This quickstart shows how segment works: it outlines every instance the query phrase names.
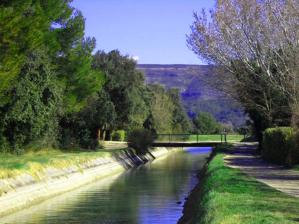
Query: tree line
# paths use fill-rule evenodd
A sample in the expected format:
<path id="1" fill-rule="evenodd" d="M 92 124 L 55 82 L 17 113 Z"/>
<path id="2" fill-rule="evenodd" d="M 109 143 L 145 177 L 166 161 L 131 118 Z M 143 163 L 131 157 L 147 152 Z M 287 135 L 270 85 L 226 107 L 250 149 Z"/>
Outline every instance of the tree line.
<path id="1" fill-rule="evenodd" d="M 220 87 L 230 95 L 241 102 L 250 118 L 257 138 L 261 143 L 264 130 L 271 127 L 292 125 L 298 133 L 299 126 L 298 85 L 299 69 L 298 65 L 299 47 L 299 2 L 295 0 L 282 1 L 278 0 L 253 1 L 241 0 L 217 0 L 214 8 L 208 12 L 204 10 L 194 15 L 195 20 L 191 27 L 191 32 L 187 39 L 188 45 L 196 54 L 209 63 L 216 65 L 218 74 L 214 81 L 215 86 Z"/>
<path id="2" fill-rule="evenodd" d="M 96 44 L 95 39 L 84 36 L 85 22 L 82 13 L 70 5 L 71 1 L 57 0 L 46 1 L 42 0 L 7 1 L 0 1 L 0 150 L 21 153 L 28 145 L 49 146 L 68 148 L 78 147 L 93 149 L 98 146 L 98 140 L 110 139 L 115 130 L 124 130 L 129 133 L 137 129 L 146 129 L 153 133 L 170 132 L 184 132 L 190 129 L 190 124 L 185 112 L 182 107 L 178 90 L 174 89 L 166 89 L 158 85 L 146 85 L 143 74 L 136 69 L 136 61 L 116 50 L 107 53 L 100 51 L 93 54 Z"/>

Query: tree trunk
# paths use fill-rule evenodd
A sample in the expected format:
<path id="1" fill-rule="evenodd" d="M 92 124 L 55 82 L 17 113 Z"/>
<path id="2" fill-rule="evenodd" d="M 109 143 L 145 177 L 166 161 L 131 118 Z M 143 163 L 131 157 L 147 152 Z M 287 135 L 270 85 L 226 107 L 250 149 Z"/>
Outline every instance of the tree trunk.
<path id="1" fill-rule="evenodd" d="M 105 137 L 106 142 L 107 141 L 111 141 L 111 130 L 106 130 Z"/>

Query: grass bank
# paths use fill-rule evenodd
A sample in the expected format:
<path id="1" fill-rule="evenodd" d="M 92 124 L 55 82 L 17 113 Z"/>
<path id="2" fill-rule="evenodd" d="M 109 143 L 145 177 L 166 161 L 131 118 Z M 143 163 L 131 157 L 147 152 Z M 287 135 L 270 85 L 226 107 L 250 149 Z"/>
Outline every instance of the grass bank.
<path id="1" fill-rule="evenodd" d="M 224 154 L 221 152 L 217 152 L 215 156 L 210 162 L 207 168 L 204 179 L 197 191 L 198 200 L 195 202 L 196 210 L 191 223 L 208 224 L 276 224 L 299 223 L 299 198 L 294 198 L 271 188 L 242 173 L 238 170 L 226 167 L 223 160 Z"/>
<path id="2" fill-rule="evenodd" d="M 211 141 L 221 141 L 221 135 L 199 135 L 198 138 L 198 140 L 203 142 L 206 141 L 206 142 Z M 231 134 L 227 135 L 227 141 L 230 142 L 239 142 L 243 140 L 244 138 L 244 136 L 242 135 L 236 135 Z M 189 141 L 197 141 L 197 135 L 192 135 L 191 137 L 190 135 Z"/>
<path id="3" fill-rule="evenodd" d="M 41 202 L 55 196 L 72 190 L 92 182 L 96 180 L 120 173 L 128 169 L 145 163 L 151 161 L 155 158 L 160 159 L 167 155 L 171 151 L 163 147 L 151 149 L 150 154 L 142 157 L 138 156 L 134 150 L 130 149 L 118 149 L 106 151 L 86 152 L 77 151 L 71 152 L 66 152 L 55 150 L 44 150 L 37 152 L 29 152 L 21 156 L 11 155 L 3 154 L 0 162 L 1 166 L 0 169 L 2 173 L 2 178 L 0 178 L 0 217 L 7 215 L 19 210 Z M 8 176 L 14 178 L 4 178 Z"/>
<path id="4" fill-rule="evenodd" d="M 48 167 L 61 168 L 72 166 L 80 166 L 80 165 L 95 159 L 98 158 L 104 158 L 111 157 L 113 154 L 121 151 L 121 149 L 110 150 L 88 151 L 72 150 L 74 151 L 63 151 L 56 149 L 44 149 L 37 151 L 29 151 L 22 155 L 8 154 L 0 153 L 0 179 L 14 177 L 23 173 L 27 173 L 34 176 L 39 172 L 44 169 Z"/>

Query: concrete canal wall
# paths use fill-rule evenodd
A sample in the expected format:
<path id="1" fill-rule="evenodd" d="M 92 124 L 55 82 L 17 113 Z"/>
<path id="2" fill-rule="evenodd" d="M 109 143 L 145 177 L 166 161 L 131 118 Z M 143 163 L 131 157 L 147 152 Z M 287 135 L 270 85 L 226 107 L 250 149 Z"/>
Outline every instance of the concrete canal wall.
<path id="1" fill-rule="evenodd" d="M 2 192 L 0 199 L 0 217 L 14 212 L 45 200 L 59 194 L 61 194 L 92 182 L 102 178 L 107 178 L 112 175 L 118 173 L 145 163 L 141 158 L 136 155 L 133 155 L 129 153 L 125 153 L 116 156 L 105 158 L 100 158 L 93 160 L 78 167 L 69 167 L 60 169 L 54 168 L 48 168 L 39 174 L 38 177 L 27 174 L 20 175 L 13 178 L 3 179 L 0 180 L 0 192 Z M 149 161 L 154 159 L 153 156 L 157 159 L 165 157 L 170 153 L 180 149 L 168 149 L 161 147 L 151 150 L 151 155 L 147 155 L 146 158 Z"/>

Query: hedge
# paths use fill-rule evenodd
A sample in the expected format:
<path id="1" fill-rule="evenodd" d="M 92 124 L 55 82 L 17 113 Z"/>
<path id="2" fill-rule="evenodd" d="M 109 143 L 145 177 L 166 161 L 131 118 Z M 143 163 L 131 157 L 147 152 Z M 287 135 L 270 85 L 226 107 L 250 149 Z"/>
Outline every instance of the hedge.
<path id="1" fill-rule="evenodd" d="M 271 162 L 279 164 L 287 165 L 291 166 L 299 161 L 299 153 L 298 148 L 296 143 L 297 135 L 294 130 L 290 127 L 277 127 L 275 128 L 270 128 L 265 130 L 263 137 L 262 154 L 263 158 Z"/>

